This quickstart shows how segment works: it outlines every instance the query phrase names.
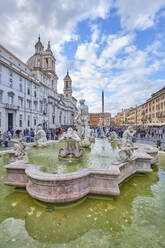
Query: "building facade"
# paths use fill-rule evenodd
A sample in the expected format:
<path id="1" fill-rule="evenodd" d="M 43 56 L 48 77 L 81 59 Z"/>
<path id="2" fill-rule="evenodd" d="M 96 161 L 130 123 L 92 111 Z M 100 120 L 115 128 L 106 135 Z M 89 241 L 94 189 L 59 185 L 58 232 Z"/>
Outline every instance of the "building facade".
<path id="1" fill-rule="evenodd" d="M 55 66 L 56 61 L 51 49 L 49 41 L 45 51 L 39 36 L 38 41 L 35 45 L 35 54 L 29 58 L 26 64 L 1 45 L 0 46 L 0 128 L 1 132 L 12 129 L 17 130 L 23 130 L 27 128 L 35 128 L 39 123 L 45 128 L 55 128 L 74 124 L 74 117 L 76 109 L 77 100 L 72 95 L 72 82 L 68 72 L 64 80 L 64 94 L 59 94 L 57 91 L 57 84 L 58 76 L 56 75 Z"/>
<path id="2" fill-rule="evenodd" d="M 146 124 L 146 125 L 150 124 L 151 125 L 162 124 L 162 122 L 165 126 L 165 87 L 162 88 L 162 89 L 152 94 L 152 96 L 144 103 L 140 105 L 135 108 L 130 108 L 125 118 L 127 118 L 127 123 L 124 124 L 133 124 L 142 125 Z M 115 117 L 116 121 L 116 124 L 121 125 L 122 123 L 118 121 L 117 123 L 117 120 L 121 115 L 122 117 L 123 110 L 120 114 L 119 112 Z"/>
<path id="3" fill-rule="evenodd" d="M 90 126 L 99 127 L 103 124 L 101 124 L 103 120 L 104 117 L 104 127 L 109 127 L 111 122 L 111 114 L 109 113 L 89 113 L 89 122 Z"/>
<path id="4" fill-rule="evenodd" d="M 143 116 L 142 123 L 165 123 L 165 87 L 162 88 L 162 89 L 151 95 L 153 96 L 147 100 L 143 107 L 142 116 Z"/>
<path id="5" fill-rule="evenodd" d="M 117 125 L 122 125 L 124 121 L 124 116 L 123 112 L 118 112 L 114 118 L 116 126 Z"/>
<path id="6" fill-rule="evenodd" d="M 131 108 L 133 109 L 130 109 L 127 115 L 127 124 L 136 124 L 136 115 L 137 117 L 136 112 L 137 111 L 136 108 Z"/>

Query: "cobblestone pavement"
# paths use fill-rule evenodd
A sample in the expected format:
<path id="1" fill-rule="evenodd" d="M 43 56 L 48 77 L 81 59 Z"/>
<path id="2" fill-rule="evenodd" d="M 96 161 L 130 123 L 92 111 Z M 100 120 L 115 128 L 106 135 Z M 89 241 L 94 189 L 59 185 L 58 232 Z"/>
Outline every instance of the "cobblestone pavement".
<path id="1" fill-rule="evenodd" d="M 4 151 L 7 150 L 12 149 L 13 145 L 13 144 L 9 142 L 8 147 L 5 147 L 2 143 L 0 146 L 0 151 Z"/>
<path id="2" fill-rule="evenodd" d="M 136 138 L 136 142 L 138 143 L 149 144 L 155 146 L 157 146 L 157 142 L 158 138 L 153 138 L 148 137 L 144 138 Z M 161 147 L 164 151 L 165 147 L 165 138 L 164 138 L 160 140 L 161 142 Z"/>

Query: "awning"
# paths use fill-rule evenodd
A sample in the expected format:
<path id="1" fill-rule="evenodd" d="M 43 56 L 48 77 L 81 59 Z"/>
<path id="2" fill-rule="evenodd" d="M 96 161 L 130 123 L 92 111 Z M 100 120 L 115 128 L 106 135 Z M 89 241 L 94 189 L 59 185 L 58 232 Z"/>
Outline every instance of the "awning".
<path id="1" fill-rule="evenodd" d="M 147 123 L 143 125 L 145 126 L 165 126 L 165 122 L 163 123 Z"/>

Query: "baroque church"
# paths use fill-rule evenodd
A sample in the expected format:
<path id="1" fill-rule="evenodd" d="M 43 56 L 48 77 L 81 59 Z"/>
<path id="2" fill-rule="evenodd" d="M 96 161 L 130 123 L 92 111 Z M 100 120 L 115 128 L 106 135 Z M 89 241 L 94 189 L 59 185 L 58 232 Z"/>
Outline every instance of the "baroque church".
<path id="1" fill-rule="evenodd" d="M 72 95 L 72 82 L 68 70 L 64 80 L 64 85 L 63 94 L 59 94 L 57 91 L 57 85 L 58 77 L 56 73 L 56 60 L 51 49 L 50 40 L 45 50 L 39 36 L 35 46 L 34 54 L 28 59 L 26 64 L 1 45 L 0 46 L 0 128 L 1 132 L 12 129 L 16 130 L 18 129 L 22 131 L 27 128 L 35 128 L 40 123 L 44 128 L 53 129 L 65 126 L 70 126 L 74 125 L 74 117 L 76 110 L 77 100 Z"/>

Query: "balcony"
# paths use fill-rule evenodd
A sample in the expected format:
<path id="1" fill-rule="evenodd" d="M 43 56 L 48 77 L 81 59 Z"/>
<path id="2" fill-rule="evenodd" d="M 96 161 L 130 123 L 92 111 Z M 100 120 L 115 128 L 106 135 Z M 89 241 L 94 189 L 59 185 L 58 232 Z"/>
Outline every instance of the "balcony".
<path id="1" fill-rule="evenodd" d="M 5 106 L 6 109 L 8 109 L 16 111 L 19 109 L 19 106 L 18 106 L 11 104 L 6 103 Z"/>
<path id="2" fill-rule="evenodd" d="M 160 114 L 162 113 L 156 115 L 158 116 L 155 116 L 159 119 L 162 119 L 160 118 L 165 119 L 165 113 Z"/>

